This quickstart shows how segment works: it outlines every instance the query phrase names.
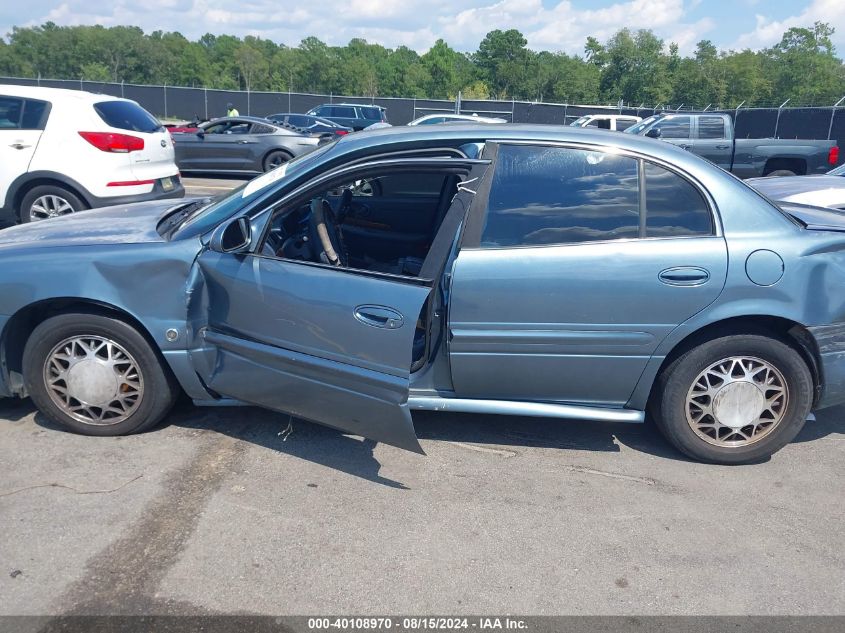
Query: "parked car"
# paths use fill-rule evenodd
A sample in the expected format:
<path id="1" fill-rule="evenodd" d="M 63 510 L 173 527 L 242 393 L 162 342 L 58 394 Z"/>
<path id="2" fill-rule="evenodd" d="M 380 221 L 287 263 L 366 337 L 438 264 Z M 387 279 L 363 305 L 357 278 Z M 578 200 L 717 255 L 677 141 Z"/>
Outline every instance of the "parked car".
<path id="1" fill-rule="evenodd" d="M 354 130 L 359 131 L 379 122 L 387 122 L 387 116 L 386 109 L 380 106 L 343 103 L 322 104 L 310 110 L 306 114 L 317 116 Z"/>
<path id="2" fill-rule="evenodd" d="M 224 117 L 200 124 L 196 132 L 173 135 L 176 152 L 176 161 L 181 171 L 188 172 L 198 172 L 244 174 L 254 174 L 270 171 L 297 156 L 312 150 L 319 144 L 319 139 L 258 117 Z"/>
<path id="3" fill-rule="evenodd" d="M 216 201 L 164 202 L 114 208 L 0 232 L 0 395 L 30 395 L 42 414 L 70 429 L 93 435 L 119 435 L 148 429 L 162 419 L 181 390 L 200 405 L 257 404 L 421 453 L 414 431 L 411 410 L 454 411 L 643 423 L 647 408 L 666 437 L 681 451 L 701 461 L 731 464 L 763 460 L 797 436 L 811 410 L 845 402 L 845 306 L 838 300 L 818 300 L 843 286 L 844 214 L 812 207 L 777 207 L 725 171 L 668 143 L 571 127 L 450 125 L 387 129 L 345 137 L 292 160 Z"/>
<path id="4" fill-rule="evenodd" d="M 839 209 L 845 210 L 845 164 L 823 176 L 802 176 L 774 178 L 770 177 L 749 179 L 747 183 L 771 199 L 778 201 Z"/>
<path id="5" fill-rule="evenodd" d="M 441 124 L 448 123 L 466 123 L 468 122 L 486 124 L 495 124 L 508 123 L 505 119 L 494 117 L 486 117 L 475 115 L 453 114 L 429 114 L 413 120 L 407 124 L 408 126 Z"/>
<path id="6" fill-rule="evenodd" d="M 29 222 L 68 214 L 90 208 L 138 201 L 180 197 L 184 195 L 170 137 L 158 120 L 133 101 L 80 91 L 9 85 L 0 85 L 0 219 L 9 222 Z"/>
<path id="7" fill-rule="evenodd" d="M 732 118 L 727 114 L 708 113 L 704 114 L 659 114 L 648 118 L 633 127 L 628 128 L 625 132 L 664 140 L 705 158 L 742 178 L 758 176 L 788 176 L 823 173 L 835 166 L 838 159 L 837 141 L 825 140 L 782 139 L 735 139 Z"/>
<path id="8" fill-rule="evenodd" d="M 294 113 L 269 114 L 266 118 L 276 123 L 282 124 L 294 127 L 301 130 L 306 133 L 319 136 L 329 136 L 333 140 L 350 133 L 354 130 L 350 127 L 345 127 L 327 119 L 311 115 Z"/>
<path id="9" fill-rule="evenodd" d="M 590 127 L 614 131 L 623 131 L 640 122 L 642 118 L 637 116 L 625 115 L 592 114 L 583 116 L 568 124 L 573 127 Z"/>

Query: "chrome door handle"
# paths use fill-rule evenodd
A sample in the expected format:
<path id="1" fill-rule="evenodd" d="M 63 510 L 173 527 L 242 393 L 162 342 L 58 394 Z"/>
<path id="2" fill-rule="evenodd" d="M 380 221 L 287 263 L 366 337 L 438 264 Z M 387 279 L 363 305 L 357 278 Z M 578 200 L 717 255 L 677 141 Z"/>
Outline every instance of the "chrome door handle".
<path id="1" fill-rule="evenodd" d="M 17 142 L 10 145 L 8 146 L 15 149 L 20 150 L 30 147 L 32 145 L 21 143 L 23 142 Z"/>
<path id="2" fill-rule="evenodd" d="M 395 310 L 384 306 L 370 305 L 362 305 L 355 308 L 354 313 L 355 319 L 364 324 L 369 326 L 387 329 L 397 329 L 403 326 L 404 320 L 402 314 Z"/>
<path id="3" fill-rule="evenodd" d="M 684 144 L 680 144 L 679 146 L 681 149 L 688 150 L 691 148 L 691 145 Z"/>
<path id="4" fill-rule="evenodd" d="M 665 269 L 659 273 L 658 277 L 661 282 L 668 285 L 679 286 L 697 286 L 702 285 L 710 280 L 710 273 L 705 269 L 699 267 L 689 266 L 682 266 Z"/>
<path id="5" fill-rule="evenodd" d="M 715 148 L 721 150 L 730 149 L 730 146 L 728 145 L 716 145 Z"/>
<path id="6" fill-rule="evenodd" d="M 240 140 L 239 139 L 238 144 L 249 144 L 253 143 L 253 141 L 247 140 Z"/>

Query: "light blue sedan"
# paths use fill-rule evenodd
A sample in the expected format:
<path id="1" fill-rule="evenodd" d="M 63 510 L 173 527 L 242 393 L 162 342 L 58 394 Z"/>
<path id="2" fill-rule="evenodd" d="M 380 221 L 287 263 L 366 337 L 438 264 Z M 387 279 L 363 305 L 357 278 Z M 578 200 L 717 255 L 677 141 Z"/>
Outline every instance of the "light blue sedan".
<path id="1" fill-rule="evenodd" d="M 639 423 L 650 413 L 669 441 L 686 454 L 702 461 L 733 464 L 761 461 L 794 439 L 813 409 L 845 402 L 845 220 L 840 212 L 806 207 L 778 208 L 731 175 L 682 149 L 646 138 L 567 127 L 453 125 L 381 130 L 350 136 L 291 161 L 221 199 L 154 202 L 87 212 L 0 232 L 0 396 L 30 396 L 42 413 L 72 430 L 95 436 L 138 432 L 162 421 L 180 391 L 202 405 L 257 404 L 421 453 L 410 411 L 433 410 Z"/>

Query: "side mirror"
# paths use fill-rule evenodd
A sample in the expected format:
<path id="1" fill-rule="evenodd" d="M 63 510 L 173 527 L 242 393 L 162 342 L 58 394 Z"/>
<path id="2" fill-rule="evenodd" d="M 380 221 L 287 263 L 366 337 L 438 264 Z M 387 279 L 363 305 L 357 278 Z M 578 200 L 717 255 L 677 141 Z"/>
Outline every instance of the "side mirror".
<path id="1" fill-rule="evenodd" d="M 661 138 L 662 134 L 660 128 L 652 128 L 647 131 L 645 135 L 648 137 L 657 139 Z"/>
<path id="2" fill-rule="evenodd" d="M 204 139 L 205 135 L 205 132 L 202 130 L 198 130 L 196 133 L 197 137 L 201 139 Z"/>
<path id="3" fill-rule="evenodd" d="M 251 227 L 248 217 L 242 216 L 219 225 L 212 234 L 209 246 L 212 251 L 223 253 L 242 253 L 246 251 L 251 244 Z"/>

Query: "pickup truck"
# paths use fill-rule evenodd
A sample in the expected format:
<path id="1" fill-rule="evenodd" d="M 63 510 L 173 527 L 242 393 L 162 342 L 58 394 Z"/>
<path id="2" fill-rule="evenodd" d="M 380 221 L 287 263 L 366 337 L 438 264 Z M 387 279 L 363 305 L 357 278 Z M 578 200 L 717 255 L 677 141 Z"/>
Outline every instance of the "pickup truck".
<path id="1" fill-rule="evenodd" d="M 679 113 L 661 114 L 647 118 L 624 132 L 664 140 L 705 158 L 742 178 L 761 176 L 788 176 L 825 173 L 838 162 L 839 155 L 836 140 L 770 139 L 735 139 L 732 119 L 728 114 L 710 113 Z"/>

